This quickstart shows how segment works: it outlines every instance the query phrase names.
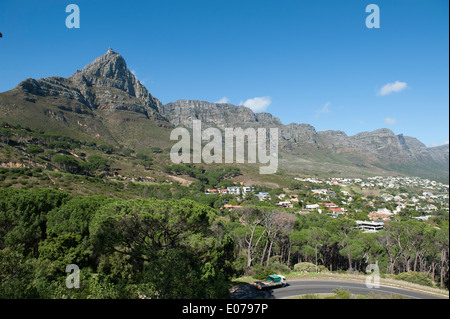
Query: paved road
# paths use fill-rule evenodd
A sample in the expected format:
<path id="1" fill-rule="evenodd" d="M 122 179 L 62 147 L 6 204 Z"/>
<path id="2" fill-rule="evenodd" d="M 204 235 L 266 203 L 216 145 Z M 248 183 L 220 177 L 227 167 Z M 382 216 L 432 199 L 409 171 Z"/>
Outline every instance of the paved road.
<path id="1" fill-rule="evenodd" d="M 332 293 L 333 289 L 342 288 L 347 290 L 351 293 L 364 295 L 372 292 L 378 294 L 388 295 L 397 294 L 405 296 L 412 299 L 443 299 L 432 295 L 415 291 L 386 286 L 380 286 L 380 288 L 368 289 L 364 283 L 352 281 L 332 280 L 288 280 L 288 286 L 267 291 L 261 292 L 252 286 L 247 284 L 234 294 L 233 298 L 240 298 L 251 299 L 255 298 L 276 299 L 284 298 L 306 294 Z"/>

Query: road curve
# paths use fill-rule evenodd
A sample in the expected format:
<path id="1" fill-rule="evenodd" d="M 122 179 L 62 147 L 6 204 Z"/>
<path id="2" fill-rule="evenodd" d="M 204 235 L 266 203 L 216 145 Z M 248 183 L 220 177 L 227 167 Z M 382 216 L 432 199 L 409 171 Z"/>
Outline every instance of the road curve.
<path id="1" fill-rule="evenodd" d="M 279 299 L 308 294 L 315 294 L 332 293 L 334 289 L 342 288 L 353 294 L 367 295 L 372 292 L 372 293 L 384 295 L 391 295 L 395 294 L 404 296 L 411 299 L 444 299 L 444 297 L 439 297 L 428 293 L 382 285 L 378 288 L 367 288 L 364 282 L 339 280 L 311 279 L 293 279 L 288 281 L 288 285 L 285 287 L 272 289 L 265 291 L 260 291 L 252 285 L 248 284 L 241 286 L 231 293 L 231 298 L 236 299 L 253 299 L 257 298 L 268 299 Z"/>
<path id="2" fill-rule="evenodd" d="M 333 293 L 331 292 L 335 289 L 342 288 L 353 294 L 358 294 L 365 295 L 371 292 L 376 294 L 389 295 L 395 294 L 402 295 L 408 298 L 415 299 L 443 299 L 441 298 L 427 293 L 387 286 L 381 285 L 380 288 L 373 288 L 371 289 L 366 287 L 365 283 L 352 281 L 334 280 L 288 280 L 288 286 L 270 291 L 274 298 L 278 299 L 307 294 Z"/>

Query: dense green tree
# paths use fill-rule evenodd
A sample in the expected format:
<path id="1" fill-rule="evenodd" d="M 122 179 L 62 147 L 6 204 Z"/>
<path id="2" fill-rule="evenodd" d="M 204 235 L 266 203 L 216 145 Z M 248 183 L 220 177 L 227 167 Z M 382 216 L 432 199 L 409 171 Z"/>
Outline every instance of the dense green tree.
<path id="1" fill-rule="evenodd" d="M 140 281 L 144 280 L 152 283 L 147 294 L 151 291 L 159 298 L 192 298 L 225 296 L 226 292 L 225 288 L 230 276 L 223 272 L 225 264 L 232 260 L 218 258 L 225 252 L 234 250 L 228 239 L 223 242 L 216 238 L 211 236 L 210 228 L 215 218 L 214 210 L 189 200 L 172 200 L 164 201 L 152 200 L 140 200 L 120 201 L 104 206 L 94 218 L 91 225 L 92 241 L 96 250 L 100 254 L 118 252 L 130 256 L 130 262 L 134 268 L 139 270 Z M 210 285 L 221 286 L 219 290 L 212 289 Z"/>
<path id="2" fill-rule="evenodd" d="M 46 238 L 46 229 L 47 213 L 53 209 L 60 206 L 71 198 L 69 195 L 59 191 L 43 189 L 30 190 L 0 189 L 0 249 L 6 247 L 15 247 L 25 255 L 30 254 L 37 257 L 39 242 Z"/>

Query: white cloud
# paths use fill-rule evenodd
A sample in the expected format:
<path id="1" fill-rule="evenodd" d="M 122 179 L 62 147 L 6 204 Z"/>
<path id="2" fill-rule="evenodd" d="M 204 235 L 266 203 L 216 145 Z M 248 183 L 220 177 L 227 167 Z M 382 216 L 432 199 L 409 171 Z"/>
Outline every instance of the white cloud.
<path id="1" fill-rule="evenodd" d="M 267 97 L 256 97 L 252 99 L 247 99 L 245 102 L 241 101 L 240 104 L 249 108 L 254 112 L 261 112 L 266 110 L 267 108 L 272 102 L 270 97 L 266 96 Z"/>
<path id="2" fill-rule="evenodd" d="M 225 104 L 229 103 L 229 99 L 226 97 L 221 98 L 219 101 L 215 102 L 216 103 L 221 104 Z"/>
<path id="3" fill-rule="evenodd" d="M 407 88 L 407 84 L 406 82 L 402 82 L 396 81 L 393 83 L 388 83 L 382 87 L 378 93 L 378 95 L 384 96 L 390 94 L 394 92 L 399 92 Z"/>
<path id="4" fill-rule="evenodd" d="M 329 113 L 330 111 L 329 107 L 331 104 L 331 102 L 328 102 L 316 113 L 320 114 Z"/>
<path id="5" fill-rule="evenodd" d="M 385 124 L 389 125 L 393 125 L 393 124 L 397 123 L 397 119 L 391 118 L 385 118 L 384 120 Z"/>
<path id="6" fill-rule="evenodd" d="M 448 140 L 443 143 L 437 143 L 433 142 L 428 146 L 431 147 L 435 147 L 440 146 L 447 145 L 449 144 L 449 140 Z"/>

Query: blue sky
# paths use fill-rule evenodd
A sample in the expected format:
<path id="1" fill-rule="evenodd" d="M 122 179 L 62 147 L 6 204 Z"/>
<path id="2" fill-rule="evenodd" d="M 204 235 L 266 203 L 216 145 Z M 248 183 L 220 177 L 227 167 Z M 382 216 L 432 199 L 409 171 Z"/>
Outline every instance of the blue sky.
<path id="1" fill-rule="evenodd" d="M 311 124 L 318 130 L 342 130 L 349 135 L 386 127 L 397 133 L 416 137 L 428 146 L 449 143 L 449 0 L 291 0 L 201 0 L 117 1 L 85 0 L 23 1 L 1 0 L 0 7 L 0 73 L 0 92 L 10 90 L 26 77 L 39 78 L 53 75 L 68 77 L 111 47 L 123 55 L 129 67 L 154 96 L 166 103 L 180 99 L 191 99 L 247 105 L 257 111 L 266 111 L 278 117 L 286 124 L 293 122 Z M 67 4 L 76 3 L 80 9 L 80 29 L 68 29 L 65 24 Z M 366 28 L 366 6 L 373 3 L 380 7 L 380 29 Z"/>

